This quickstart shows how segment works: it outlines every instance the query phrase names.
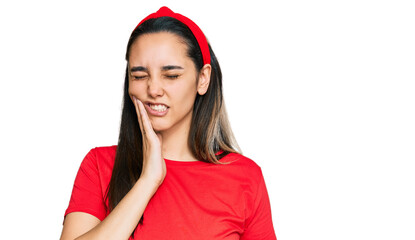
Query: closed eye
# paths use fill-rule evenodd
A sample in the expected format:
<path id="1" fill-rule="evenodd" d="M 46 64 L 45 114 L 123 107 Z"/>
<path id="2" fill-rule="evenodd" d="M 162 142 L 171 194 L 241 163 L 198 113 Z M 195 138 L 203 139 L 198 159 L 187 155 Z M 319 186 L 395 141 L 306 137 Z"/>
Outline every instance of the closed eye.
<path id="1" fill-rule="evenodd" d="M 138 80 L 146 78 L 148 76 L 133 76 L 134 79 Z"/>
<path id="2" fill-rule="evenodd" d="M 176 79 L 181 75 L 167 75 L 166 77 L 170 79 Z"/>

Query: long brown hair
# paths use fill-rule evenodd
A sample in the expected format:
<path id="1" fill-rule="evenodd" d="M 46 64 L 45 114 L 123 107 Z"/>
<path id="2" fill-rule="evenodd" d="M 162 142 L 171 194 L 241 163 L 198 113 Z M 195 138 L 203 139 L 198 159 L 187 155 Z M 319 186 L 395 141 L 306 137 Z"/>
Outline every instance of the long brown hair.
<path id="1" fill-rule="evenodd" d="M 182 38 L 187 45 L 188 55 L 192 60 L 199 72 L 203 65 L 202 55 L 195 38 L 188 27 L 176 19 L 169 17 L 160 17 L 162 18 L 150 19 L 141 24 L 138 28 L 133 31 L 128 42 L 126 54 L 127 66 L 125 75 L 123 105 L 119 137 L 114 166 L 106 197 L 109 204 L 109 211 L 112 211 L 122 199 L 131 189 L 139 178 L 141 173 L 143 164 L 142 137 L 135 108 L 128 94 L 129 83 L 128 74 L 128 64 L 130 47 L 139 36 L 146 33 L 169 32 L 176 34 Z M 193 155 L 200 161 L 218 164 L 227 164 L 218 161 L 229 153 L 242 153 L 235 139 L 229 123 L 223 98 L 222 85 L 222 75 L 220 67 L 215 55 L 209 43 L 212 68 L 210 82 L 207 92 L 203 95 L 197 94 L 193 109 L 193 115 L 189 134 L 188 143 Z M 143 223 L 144 216 L 139 220 L 139 224 Z M 224 151 L 220 154 L 216 154 L 220 151 Z"/>

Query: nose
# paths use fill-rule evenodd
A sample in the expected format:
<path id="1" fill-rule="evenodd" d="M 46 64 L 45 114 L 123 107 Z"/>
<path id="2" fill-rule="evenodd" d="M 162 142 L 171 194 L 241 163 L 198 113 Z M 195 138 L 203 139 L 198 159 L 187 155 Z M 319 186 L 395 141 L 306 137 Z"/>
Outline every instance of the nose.
<path id="1" fill-rule="evenodd" d="M 149 95 L 153 98 L 155 98 L 163 95 L 164 91 L 162 83 L 160 79 L 156 77 L 152 77 L 146 82 L 148 82 L 148 86 L 147 91 Z"/>

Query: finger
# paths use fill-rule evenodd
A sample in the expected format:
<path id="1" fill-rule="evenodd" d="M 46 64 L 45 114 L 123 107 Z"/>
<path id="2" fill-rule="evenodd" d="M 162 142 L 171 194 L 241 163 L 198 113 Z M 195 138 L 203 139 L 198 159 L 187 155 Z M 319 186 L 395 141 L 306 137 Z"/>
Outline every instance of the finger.
<path id="1" fill-rule="evenodd" d="M 133 97 L 134 101 L 133 101 L 137 114 L 139 125 L 141 132 L 144 137 L 145 133 L 144 131 L 143 131 L 141 115 L 142 115 L 140 111 L 139 104 L 138 105 L 138 100 L 134 95 Z"/>
<path id="2" fill-rule="evenodd" d="M 148 116 L 147 112 L 142 102 L 138 100 L 139 102 L 139 107 L 141 111 L 141 118 L 143 125 L 143 130 L 148 134 L 155 135 L 155 133 L 150 120 Z"/>

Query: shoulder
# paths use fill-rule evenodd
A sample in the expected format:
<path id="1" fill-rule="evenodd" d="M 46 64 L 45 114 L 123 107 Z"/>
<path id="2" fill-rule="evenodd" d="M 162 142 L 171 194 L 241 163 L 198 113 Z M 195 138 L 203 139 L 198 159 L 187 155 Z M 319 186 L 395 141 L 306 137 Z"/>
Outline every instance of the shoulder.
<path id="1" fill-rule="evenodd" d="M 113 145 L 109 146 L 101 146 L 95 147 L 90 150 L 90 153 L 94 154 L 96 157 L 97 158 L 102 159 L 106 159 L 106 160 L 114 158 L 116 154 L 117 145 Z"/>
<path id="2" fill-rule="evenodd" d="M 252 159 L 239 153 L 230 153 L 223 158 L 222 157 L 221 162 L 230 162 L 230 164 L 229 165 L 234 167 L 242 175 L 251 181 L 256 184 L 260 182 L 262 177 L 262 171 L 260 166 Z"/>
<path id="3" fill-rule="evenodd" d="M 81 164 L 81 167 L 90 169 L 94 169 L 98 171 L 99 172 L 105 171 L 106 172 L 111 172 L 113 167 L 116 153 L 117 145 L 112 145 L 110 146 L 104 146 L 94 147 L 90 149 L 84 158 Z"/>
<path id="4" fill-rule="evenodd" d="M 231 162 L 231 164 L 246 167 L 252 169 L 260 169 L 260 166 L 252 159 L 239 153 L 229 153 L 221 159 L 221 162 Z"/>

